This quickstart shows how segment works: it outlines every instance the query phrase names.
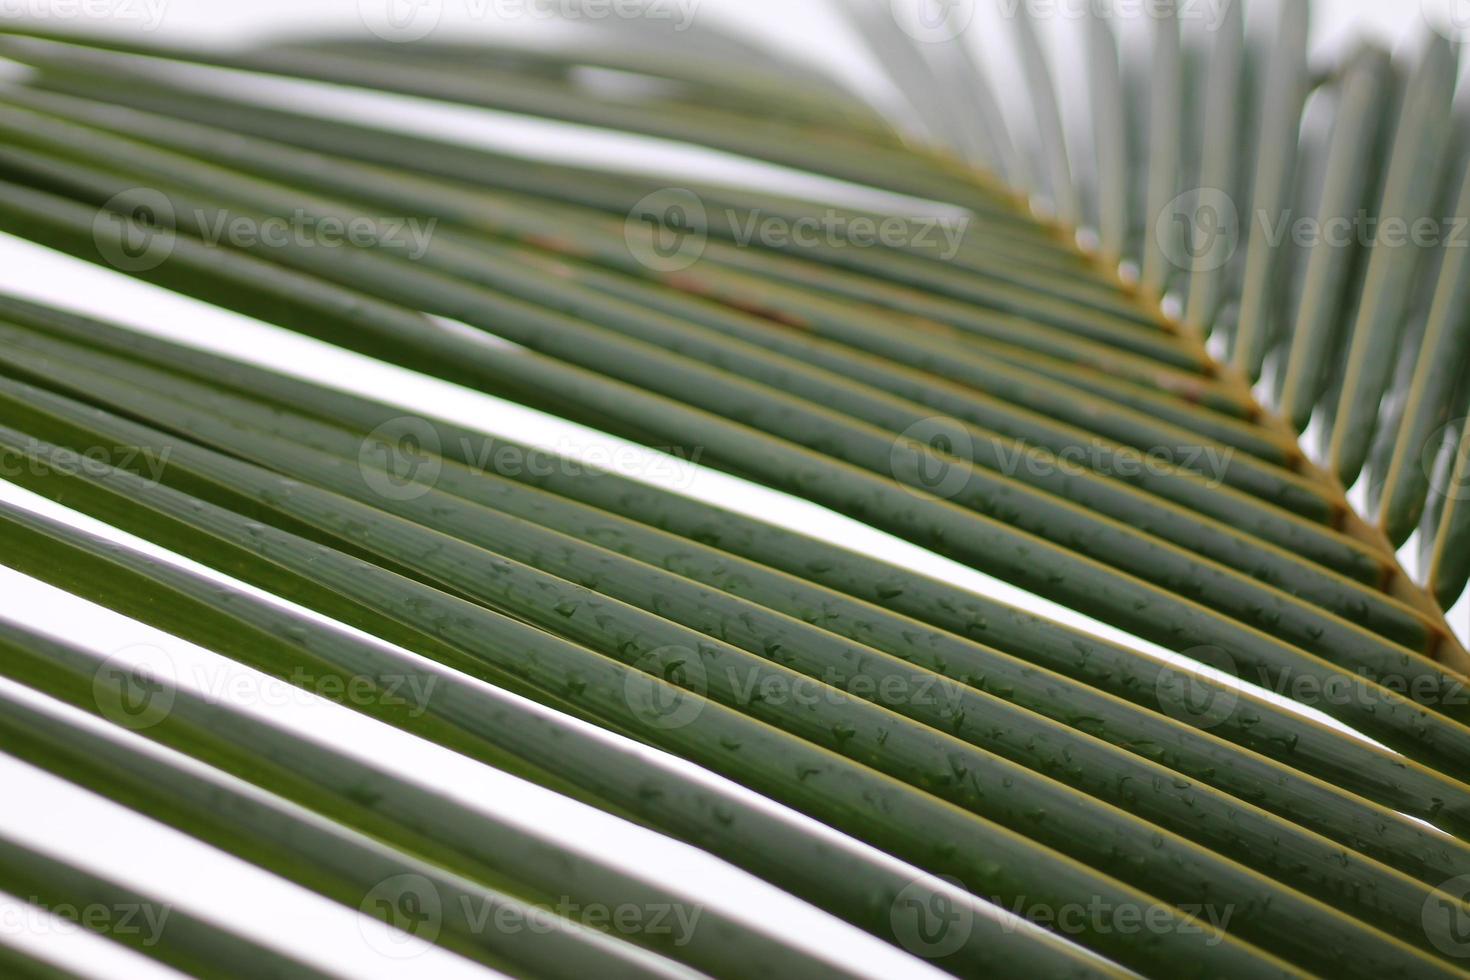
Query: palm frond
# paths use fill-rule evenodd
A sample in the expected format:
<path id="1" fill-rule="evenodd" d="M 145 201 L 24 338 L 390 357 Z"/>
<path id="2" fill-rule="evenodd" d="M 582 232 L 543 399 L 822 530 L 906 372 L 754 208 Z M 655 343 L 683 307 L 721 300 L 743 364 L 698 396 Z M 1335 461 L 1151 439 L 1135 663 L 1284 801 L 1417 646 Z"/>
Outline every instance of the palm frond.
<path id="1" fill-rule="evenodd" d="M 1094 10 L 1074 26 L 1088 91 L 1072 90 L 1052 27 L 1022 3 L 1001 16 L 1022 77 L 1007 88 L 978 52 L 968 11 L 862 1 L 836 9 L 900 98 L 889 113 L 834 73 L 707 23 L 674 55 L 664 28 L 623 18 L 548 44 L 307 36 L 267 45 L 208 48 L 6 26 L 0 49 L 23 73 L 0 85 L 0 231 L 221 309 L 685 459 L 853 520 L 1076 614 L 1067 624 L 893 562 L 404 402 L 154 335 L 148 315 L 96 317 L 0 294 L 0 449 L 9 483 L 170 555 L 157 556 L 0 501 L 0 563 L 292 686 L 317 677 L 377 693 L 348 705 L 380 724 L 699 849 L 957 976 L 1451 976 L 1465 971 L 1459 917 L 1470 912 L 1470 656 L 1445 617 L 1470 578 L 1466 260 L 1436 211 L 1448 185 L 1461 223 L 1470 202 L 1452 111 L 1458 56 L 1443 37 L 1398 56 L 1366 43 L 1328 66 L 1309 61 L 1307 5 L 1283 3 L 1264 46 L 1235 1 L 1203 32 L 1171 3 L 1141 33 Z M 557 899 L 688 908 L 688 882 L 663 881 L 175 683 L 99 669 L 97 654 L 7 613 L 0 623 L 0 750 L 490 970 L 525 976 L 872 976 L 868 965 L 719 907 L 680 938 L 556 911 Z M 397 123 L 390 104 L 562 124 L 701 148 L 774 168 L 761 180 L 663 177 L 649 167 L 553 162 Z M 315 968 L 186 910 L 149 957 L 197 975 L 317 976 Z M 7 838 L 0 816 L 0 889 L 35 903 L 153 901 L 147 882 L 122 884 Z M 339 114 L 279 98 L 325 87 L 366 100 Z M 1123 45 L 1149 48 L 1149 105 L 1125 105 L 1138 74 Z M 1062 910 L 1102 907 L 1148 917 L 1141 930 Z M 422 680 L 430 693 L 413 706 L 387 696 L 396 679 Z M 48 965 L 0 945 L 5 968 L 46 976 Z M 1087 145 L 1063 121 L 1071 109 L 1090 115 Z M 107 709 L 142 698 L 147 725 Z M 495 928 L 475 908 L 545 928 Z M 278 238 L 258 233 L 285 220 L 310 230 Z"/>

